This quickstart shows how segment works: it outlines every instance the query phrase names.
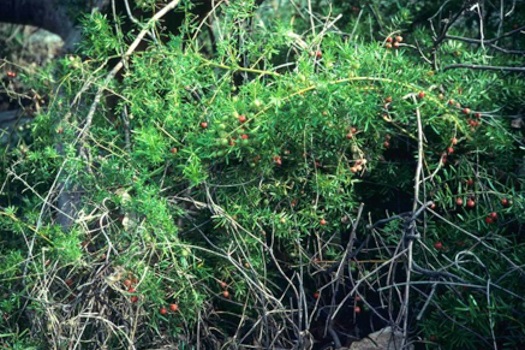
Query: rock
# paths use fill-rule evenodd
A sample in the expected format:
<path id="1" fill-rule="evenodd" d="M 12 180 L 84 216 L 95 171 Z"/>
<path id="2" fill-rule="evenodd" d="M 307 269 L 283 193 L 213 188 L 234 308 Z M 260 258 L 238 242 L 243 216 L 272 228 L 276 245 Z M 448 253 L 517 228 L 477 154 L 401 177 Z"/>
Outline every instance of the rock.
<path id="1" fill-rule="evenodd" d="M 401 332 L 393 332 L 391 327 L 387 327 L 375 332 L 370 334 L 365 338 L 361 340 L 352 343 L 348 350 L 400 350 L 402 342 L 403 337 Z M 409 346 L 408 348 L 404 348 L 405 350 L 409 350 L 413 349 L 413 346 Z"/>

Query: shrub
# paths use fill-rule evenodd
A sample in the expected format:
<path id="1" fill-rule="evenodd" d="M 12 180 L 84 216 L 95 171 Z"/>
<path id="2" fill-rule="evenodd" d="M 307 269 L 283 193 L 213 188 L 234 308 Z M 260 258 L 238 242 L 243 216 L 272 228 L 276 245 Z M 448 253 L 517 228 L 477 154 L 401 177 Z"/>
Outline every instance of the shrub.
<path id="1" fill-rule="evenodd" d="M 522 56 L 508 54 L 490 41 L 477 46 L 473 14 L 449 4 L 439 12 L 453 11 L 457 25 L 431 29 L 416 20 L 427 14 L 409 6 L 388 17 L 395 9 L 373 5 L 349 8 L 335 3 L 345 17 L 339 28 L 337 13 L 308 12 L 306 4 L 298 18 L 290 5 L 256 7 L 249 1 L 220 4 L 210 33 L 188 21 L 180 35 L 148 40 L 146 49 L 125 55 L 124 34 L 117 31 L 107 17 L 96 13 L 85 20 L 85 39 L 77 54 L 62 59 L 54 68 L 57 90 L 49 90 L 47 72 L 26 79 L 28 84 L 46 92 L 49 103 L 33 122 L 30 145 L 9 150 L 1 223 L 5 238 L 0 263 L 4 288 L 11 302 L 0 304 L 4 333 L 56 347 L 95 346 L 151 348 L 173 342 L 185 347 L 254 346 L 260 348 L 307 347 L 311 341 L 341 345 L 387 324 L 401 331 L 407 341 L 446 348 L 518 347 L 523 344 L 523 316 L 518 312 L 524 301 L 520 292 L 523 276 L 523 138 L 516 116 L 525 96 L 523 79 L 508 67 L 523 64 Z M 517 31 L 491 17 L 485 19 L 485 37 L 502 36 L 499 45 L 521 51 Z M 141 29 L 155 34 L 163 28 L 149 20 Z"/>

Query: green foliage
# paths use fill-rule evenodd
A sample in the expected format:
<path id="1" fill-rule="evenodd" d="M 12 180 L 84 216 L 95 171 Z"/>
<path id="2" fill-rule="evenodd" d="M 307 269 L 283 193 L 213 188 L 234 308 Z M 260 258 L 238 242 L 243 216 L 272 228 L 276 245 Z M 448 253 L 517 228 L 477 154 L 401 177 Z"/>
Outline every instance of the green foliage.
<path id="1" fill-rule="evenodd" d="M 520 294 L 524 260 L 523 134 L 509 122 L 524 102 L 525 83 L 517 75 L 488 70 L 443 69 L 451 64 L 520 65 L 524 60 L 459 41 L 445 41 L 434 46 L 432 30 L 420 23 L 425 6 L 377 0 L 362 8 L 336 3 L 332 14 L 320 5 L 310 19 L 305 2 L 301 18 L 290 5 L 257 7 L 251 2 L 231 2 L 217 10 L 213 33 L 218 42 L 201 42 L 211 37 L 187 21 L 182 34 L 164 41 L 147 41 L 145 50 L 133 52 L 117 77 L 105 86 L 111 60 L 125 52 L 123 36 L 103 14 L 95 13 L 84 21 L 85 37 L 78 54 L 59 60 L 54 67 L 27 81 L 49 94 L 49 103 L 32 122 L 32 142 L 27 150 L 9 153 L 10 171 L 4 180 L 14 185 L 3 192 L 0 226 L 6 242 L 0 262 L 0 280 L 12 294 L 9 301 L 0 303 L 1 312 L 9 315 L 0 326 L 12 343 L 34 339 L 25 329 L 40 335 L 41 344 L 66 347 L 63 340 L 75 337 L 88 346 L 119 348 L 146 348 L 171 342 L 190 347 L 198 343 L 208 348 L 238 340 L 237 347 L 259 342 L 288 349 L 301 340 L 296 330 L 312 332 L 333 318 L 339 334 L 355 334 L 348 321 L 351 317 L 360 327 L 371 310 L 397 320 L 407 318 L 408 332 L 431 348 L 487 348 L 494 344 L 514 348 L 523 344 L 524 317 L 516 312 L 525 302 Z M 329 25 L 337 10 L 350 12 L 338 29 Z M 461 22 L 449 34 L 469 36 L 476 30 Z M 77 196 L 73 212 L 60 202 L 63 194 Z M 406 36 L 397 49 L 387 47 L 387 37 Z M 70 228 L 59 222 L 61 214 L 75 215 Z M 83 315 L 87 318 L 84 329 L 70 320 Z M 39 324 L 27 319 L 27 311 L 42 320 Z M 340 340 L 316 334 L 320 342 Z M 49 80 L 56 79 L 57 90 L 49 91 Z M 161 310 L 176 303 L 179 311 Z M 151 7 L 153 3 L 144 1 L 138 6 Z M 359 316 L 355 305 L 366 311 Z M 204 330 L 208 339 L 197 338 Z"/>

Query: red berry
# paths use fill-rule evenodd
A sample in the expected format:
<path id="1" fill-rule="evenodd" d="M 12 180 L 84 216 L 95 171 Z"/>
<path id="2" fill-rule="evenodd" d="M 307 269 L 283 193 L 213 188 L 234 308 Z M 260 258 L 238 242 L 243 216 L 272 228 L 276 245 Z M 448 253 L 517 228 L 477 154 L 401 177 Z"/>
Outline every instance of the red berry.
<path id="1" fill-rule="evenodd" d="M 315 52 L 315 56 L 317 59 L 321 59 L 322 57 L 322 51 L 318 50 Z"/>
<path id="2" fill-rule="evenodd" d="M 443 245 L 442 242 L 439 241 L 434 244 L 434 248 L 437 250 L 439 250 L 443 249 Z"/>
<path id="3" fill-rule="evenodd" d="M 469 119 L 468 122 L 469 125 L 474 128 L 475 127 L 479 126 L 479 121 L 471 119 Z"/>
<path id="4" fill-rule="evenodd" d="M 229 291 L 225 290 L 222 292 L 223 297 L 225 298 L 229 298 L 230 296 L 230 295 Z"/>
<path id="5" fill-rule="evenodd" d="M 7 73 L 6 73 L 8 78 L 15 78 L 17 75 L 17 73 L 13 71 L 7 71 Z"/>
<path id="6" fill-rule="evenodd" d="M 206 122 L 201 122 L 200 124 L 201 128 L 206 129 L 208 127 L 208 123 Z"/>
<path id="7" fill-rule="evenodd" d="M 448 104 L 451 106 L 455 104 L 455 101 L 453 99 L 449 99 L 451 100 L 448 100 Z"/>
<path id="8" fill-rule="evenodd" d="M 436 208 L 436 204 L 434 203 L 432 203 L 429 208 L 433 210 L 437 209 Z"/>
<path id="9" fill-rule="evenodd" d="M 480 114 L 482 113 L 477 112 L 473 115 L 477 118 L 480 119 L 482 115 Z"/>
<path id="10" fill-rule="evenodd" d="M 280 156 L 274 156 L 274 158 L 273 158 L 275 163 L 280 166 L 281 164 L 282 166 L 282 160 Z"/>
<path id="11" fill-rule="evenodd" d="M 355 306 L 354 308 L 354 312 L 357 314 L 361 312 L 361 308 L 359 306 Z"/>
<path id="12" fill-rule="evenodd" d="M 389 97 L 385 98 L 385 102 L 387 103 L 391 103 L 393 100 L 392 96 L 387 96 Z"/>
<path id="13" fill-rule="evenodd" d="M 454 136 L 451 140 L 452 145 L 457 145 L 458 141 L 459 140 L 455 137 Z"/>
<path id="14" fill-rule="evenodd" d="M 492 224 L 494 222 L 494 218 L 493 220 L 490 216 L 488 216 L 485 218 L 485 222 L 488 224 Z"/>
<path id="15" fill-rule="evenodd" d="M 386 148 L 389 148 L 390 146 L 390 142 L 388 141 L 384 141 L 383 145 L 385 149 Z"/>
<path id="16" fill-rule="evenodd" d="M 169 305 L 170 310 L 174 312 L 178 311 L 179 308 L 178 305 L 179 304 L 173 303 Z"/>
<path id="17" fill-rule="evenodd" d="M 388 41 L 385 45 L 385 46 L 387 49 L 391 49 L 392 48 L 392 44 L 389 42 Z"/>
<path id="18" fill-rule="evenodd" d="M 447 150 L 448 155 L 449 154 L 453 154 L 454 152 L 454 148 L 452 147 L 448 147 Z"/>
<path id="19" fill-rule="evenodd" d="M 241 137 L 241 139 L 245 140 L 249 139 L 249 136 L 246 134 L 242 134 Z"/>
<path id="20" fill-rule="evenodd" d="M 474 184 L 474 180 L 472 179 L 467 179 L 466 182 L 467 186 L 472 186 Z"/>
<path id="21" fill-rule="evenodd" d="M 138 302 L 138 298 L 139 300 L 138 296 L 131 296 L 130 300 L 133 304 L 134 303 Z"/>
<path id="22" fill-rule="evenodd" d="M 70 287 L 71 286 L 73 285 L 73 279 L 69 278 L 65 280 L 65 284 Z"/>
<path id="23" fill-rule="evenodd" d="M 327 221 L 323 218 L 322 218 L 319 223 L 323 226 L 327 224 Z"/>
<path id="24" fill-rule="evenodd" d="M 129 293 L 135 293 L 136 291 L 136 289 L 132 287 L 129 287 L 128 290 Z"/>
<path id="25" fill-rule="evenodd" d="M 222 281 L 220 281 L 220 286 L 222 289 L 226 289 L 228 286 L 228 284 L 226 282 Z"/>
<path id="26" fill-rule="evenodd" d="M 461 198 L 457 198 L 456 201 L 457 206 L 462 206 L 463 204 L 463 199 Z"/>
<path id="27" fill-rule="evenodd" d="M 501 204 L 505 207 L 509 207 L 511 203 L 510 202 L 507 198 L 503 198 L 501 201 Z"/>
<path id="28" fill-rule="evenodd" d="M 467 202 L 467 207 L 470 208 L 474 208 L 475 206 L 475 201 L 472 199 L 468 199 Z"/>
<path id="29" fill-rule="evenodd" d="M 388 37 L 386 40 L 386 42 L 391 43 L 393 42 L 393 38 L 392 37 Z"/>
<path id="30" fill-rule="evenodd" d="M 244 123 L 248 120 L 247 119 L 245 115 L 240 115 L 238 118 L 238 119 L 240 123 Z"/>
<path id="31" fill-rule="evenodd" d="M 315 292 L 313 295 L 314 298 L 317 299 L 318 299 L 320 295 L 319 292 Z"/>
<path id="32" fill-rule="evenodd" d="M 462 111 L 464 114 L 469 115 L 471 112 L 470 108 L 464 108 Z"/>
<path id="33" fill-rule="evenodd" d="M 403 37 L 399 35 L 395 37 L 396 42 L 402 42 L 403 41 Z"/>
<path id="34" fill-rule="evenodd" d="M 348 133 L 346 136 L 347 139 L 352 139 L 353 138 L 353 134 L 352 133 Z"/>
<path id="35" fill-rule="evenodd" d="M 497 220 L 498 216 L 499 215 L 495 212 L 491 212 L 489 215 L 493 220 Z"/>
<path id="36" fill-rule="evenodd" d="M 178 149 L 175 147 L 174 147 L 170 149 L 170 151 L 173 155 L 174 154 L 178 153 Z"/>
<path id="37" fill-rule="evenodd" d="M 353 134 L 357 133 L 357 128 L 353 127 L 351 127 L 350 132 Z"/>
<path id="38" fill-rule="evenodd" d="M 425 96 L 425 92 L 421 91 L 418 93 L 418 97 L 421 99 L 423 99 Z"/>
<path id="39" fill-rule="evenodd" d="M 162 315 L 166 315 L 167 313 L 167 309 L 165 307 L 161 307 L 159 310 L 160 314 Z"/>
<path id="40" fill-rule="evenodd" d="M 123 282 L 124 284 L 124 286 L 128 288 L 131 287 L 132 283 L 133 282 L 129 279 L 127 279 Z"/>
<path id="41" fill-rule="evenodd" d="M 393 43 L 393 47 L 395 48 L 399 48 L 400 44 L 400 43 L 396 41 L 396 42 Z"/>

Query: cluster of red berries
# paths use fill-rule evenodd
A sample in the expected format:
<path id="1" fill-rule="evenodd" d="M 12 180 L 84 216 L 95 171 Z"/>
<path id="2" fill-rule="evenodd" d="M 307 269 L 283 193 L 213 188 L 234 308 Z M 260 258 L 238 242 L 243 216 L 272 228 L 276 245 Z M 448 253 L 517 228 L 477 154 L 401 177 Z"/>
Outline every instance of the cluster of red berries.
<path id="1" fill-rule="evenodd" d="M 448 100 L 448 106 L 454 106 L 459 109 L 461 109 L 461 112 L 465 115 L 470 117 L 467 121 L 467 122 L 472 129 L 474 129 L 480 125 L 480 121 L 482 116 L 482 114 L 478 112 L 473 113 L 471 109 L 467 107 L 462 107 L 460 103 L 455 101 L 452 99 Z M 472 116 L 475 118 L 470 118 Z"/>
<path id="2" fill-rule="evenodd" d="M 357 314 L 361 313 L 361 307 L 356 303 L 361 301 L 361 298 L 357 293 L 354 298 L 354 313 Z"/>
<path id="3" fill-rule="evenodd" d="M 390 134 L 386 134 L 385 137 L 385 139 L 383 143 L 384 148 L 386 149 L 390 148 L 390 144 L 391 136 Z"/>
<path id="4" fill-rule="evenodd" d="M 395 48 L 399 48 L 400 44 L 403 40 L 403 37 L 399 35 L 394 37 L 388 37 L 386 40 L 385 47 L 388 49 Z"/>
<path id="5" fill-rule="evenodd" d="M 228 284 L 226 282 L 222 281 L 220 281 L 220 285 L 223 290 L 222 292 L 222 296 L 227 299 L 231 298 L 230 297 L 230 292 L 226 289 L 228 288 Z"/>
<path id="6" fill-rule="evenodd" d="M 363 166 L 367 163 L 367 160 L 365 159 L 357 159 L 352 167 L 350 167 L 350 171 L 353 173 L 355 173 L 359 172 L 363 170 Z"/>
<path id="7" fill-rule="evenodd" d="M 476 203 L 474 199 L 473 198 L 469 198 L 466 203 L 467 208 L 469 208 L 471 209 L 475 207 Z M 463 199 L 460 197 L 459 196 L 456 200 L 456 204 L 458 207 L 462 207 L 464 203 Z"/>
<path id="8" fill-rule="evenodd" d="M 127 288 L 127 292 L 131 294 L 136 293 L 136 290 L 134 286 L 138 281 L 136 278 L 133 278 L 129 279 L 125 279 L 123 283 L 126 288 Z M 138 302 L 139 298 L 137 295 L 133 295 L 130 297 L 130 301 L 133 303 L 134 303 Z"/>
<path id="9" fill-rule="evenodd" d="M 347 140 L 348 139 L 352 139 L 355 134 L 357 133 L 357 129 L 355 127 L 351 127 L 349 131 L 346 135 Z"/>
<path id="10" fill-rule="evenodd" d="M 169 310 L 171 310 L 172 312 L 176 312 L 180 309 L 179 308 L 178 304 L 174 303 L 169 304 Z M 168 313 L 168 309 L 165 307 L 163 306 L 159 308 L 159 312 L 161 315 L 165 315 Z"/>
<path id="11" fill-rule="evenodd" d="M 495 222 L 498 218 L 498 214 L 495 212 L 490 212 L 485 219 L 485 221 L 487 224 L 491 224 Z"/>

